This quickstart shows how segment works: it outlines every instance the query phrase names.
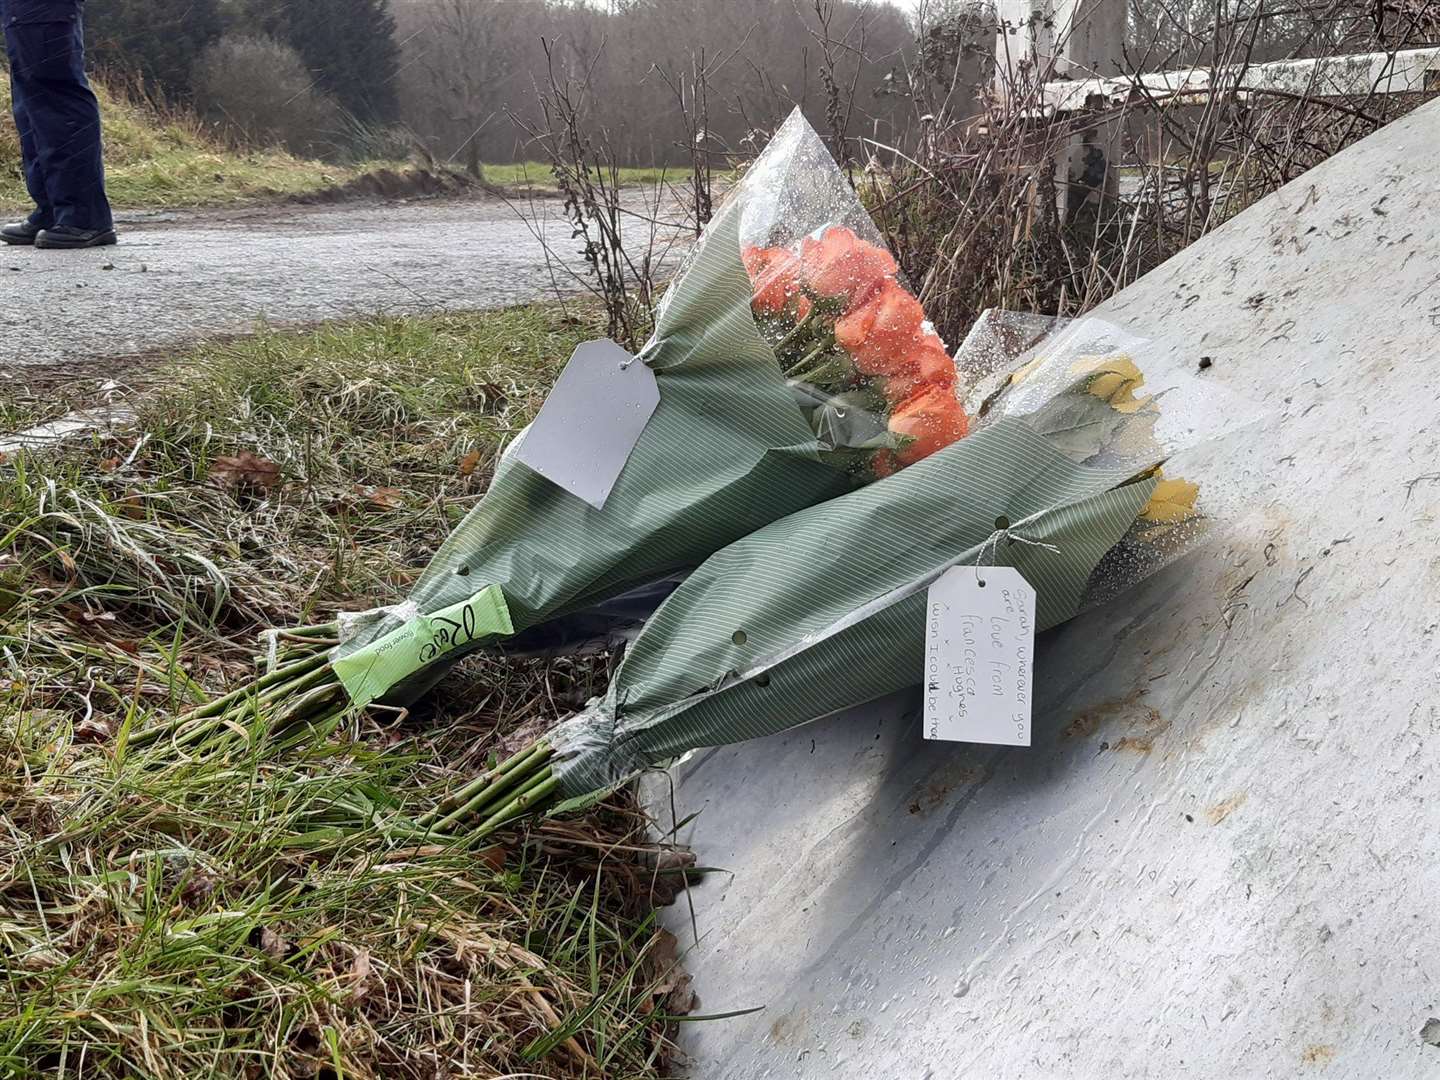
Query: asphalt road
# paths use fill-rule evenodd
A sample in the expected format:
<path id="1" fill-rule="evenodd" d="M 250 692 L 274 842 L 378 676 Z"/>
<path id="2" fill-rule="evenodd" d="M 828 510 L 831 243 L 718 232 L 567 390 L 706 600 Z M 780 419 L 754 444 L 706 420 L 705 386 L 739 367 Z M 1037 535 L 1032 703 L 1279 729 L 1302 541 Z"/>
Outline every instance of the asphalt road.
<path id="1" fill-rule="evenodd" d="M 337 317 L 505 306 L 553 295 L 553 281 L 576 288 L 563 266 L 550 268 L 537 229 L 574 267 L 580 242 L 572 240 L 557 199 L 540 200 L 524 207 L 530 223 L 503 201 L 491 199 L 309 207 L 253 208 L 239 211 L 144 216 L 121 222 L 119 246 L 75 252 L 0 247 L 0 369 L 74 367 L 93 375 L 107 357 L 130 356 L 206 336 L 250 332 L 260 325 L 295 325 Z M 649 226 L 637 221 L 635 227 L 641 235 Z"/>

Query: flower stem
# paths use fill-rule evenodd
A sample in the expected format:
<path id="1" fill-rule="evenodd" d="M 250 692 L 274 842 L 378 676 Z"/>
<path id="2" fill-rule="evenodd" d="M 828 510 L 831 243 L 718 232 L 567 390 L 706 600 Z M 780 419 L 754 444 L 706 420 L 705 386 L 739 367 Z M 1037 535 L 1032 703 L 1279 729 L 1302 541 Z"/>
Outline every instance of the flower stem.
<path id="1" fill-rule="evenodd" d="M 806 366 L 820 357 L 832 352 L 836 343 L 833 331 L 827 333 L 816 341 L 815 345 L 797 360 L 783 369 L 787 378 L 800 378 L 794 373 L 804 370 Z"/>
<path id="2" fill-rule="evenodd" d="M 547 744 L 539 743 L 507 772 L 496 777 L 487 778 L 488 782 L 460 806 L 442 818 L 424 821 L 438 832 L 444 832 L 466 820 L 487 811 L 493 811 L 495 807 L 525 791 L 536 782 L 538 776 L 550 776 L 549 761 L 553 753 Z"/>
<path id="3" fill-rule="evenodd" d="M 286 665 L 257 678 L 248 684 L 185 713 L 163 724 L 137 732 L 129 738 L 129 747 L 141 748 L 184 727 L 194 721 L 229 714 L 240 703 L 252 700 L 314 671 L 328 665 L 328 658 L 322 654 L 317 654 Z"/>
<path id="4" fill-rule="evenodd" d="M 818 314 L 818 309 L 813 306 L 811 311 L 798 323 L 774 346 L 773 351 L 778 355 L 790 346 L 794 341 L 799 339 L 808 329 Z"/>
<path id="5" fill-rule="evenodd" d="M 473 840 L 483 839 L 502 825 L 531 811 L 541 802 L 547 798 L 558 788 L 559 780 L 552 775 L 551 769 L 547 766 L 535 780 L 493 815 L 485 820 L 472 834 Z"/>
<path id="6" fill-rule="evenodd" d="M 482 793 L 490 793 L 503 781 L 513 776 L 521 775 L 534 757 L 542 754 L 548 759 L 551 748 L 541 740 L 522 749 L 491 770 L 472 780 L 447 796 L 431 810 L 419 816 L 416 820 L 417 825 L 426 825 L 461 808 L 462 817 L 473 811 L 478 804 L 475 797 Z"/>
<path id="7" fill-rule="evenodd" d="M 204 738 L 207 734 L 269 707 L 282 703 L 287 712 L 281 716 L 286 716 L 293 707 L 291 703 L 296 695 L 302 695 L 317 688 L 329 690 L 338 685 L 333 667 L 327 663 L 312 665 L 310 670 L 287 682 L 272 686 L 264 693 L 244 698 L 223 713 L 189 730 L 180 731 L 179 727 L 173 741 L 176 745 L 191 745 Z M 182 717 L 182 722 L 192 718 Z"/>
<path id="8" fill-rule="evenodd" d="M 295 628 L 288 628 L 279 632 L 278 637 L 282 640 L 294 638 L 332 638 L 338 636 L 339 628 L 338 621 Z"/>
<path id="9" fill-rule="evenodd" d="M 828 355 L 810 367 L 802 370 L 794 370 L 786 375 L 790 380 L 824 388 L 830 388 L 837 384 L 848 383 L 856 373 L 848 357 L 841 355 Z"/>
<path id="10" fill-rule="evenodd" d="M 278 726 L 273 730 L 272 737 L 276 748 L 281 749 L 306 741 L 328 736 L 338 727 L 345 717 L 347 703 L 343 693 L 337 693 L 340 687 L 323 687 L 310 693 L 296 705 L 292 713 Z"/>

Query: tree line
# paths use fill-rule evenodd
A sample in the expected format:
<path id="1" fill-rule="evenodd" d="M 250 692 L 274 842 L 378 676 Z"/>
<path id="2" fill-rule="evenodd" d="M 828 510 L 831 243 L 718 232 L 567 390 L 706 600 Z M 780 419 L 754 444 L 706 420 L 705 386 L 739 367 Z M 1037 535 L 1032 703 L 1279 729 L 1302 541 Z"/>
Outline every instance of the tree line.
<path id="1" fill-rule="evenodd" d="M 605 138 L 623 165 L 669 164 L 686 158 L 697 115 L 704 118 L 704 144 L 717 153 L 746 151 L 754 132 L 768 130 L 795 105 L 804 108 L 822 131 L 837 127 L 849 136 L 892 139 L 907 117 L 909 103 L 896 92 L 915 49 L 915 29 L 897 7 L 838 0 L 633 0 L 607 8 L 545 0 L 405 0 L 395 4 L 402 49 L 400 80 L 401 117 L 439 157 L 461 161 L 505 161 L 530 157 L 525 130 L 546 124 L 538 101 L 551 84 L 568 85 L 583 102 L 590 131 Z"/>
<path id="2" fill-rule="evenodd" d="M 394 121 L 400 106 L 395 92 L 400 50 L 389 0 L 107 0 L 87 5 L 86 28 L 90 58 L 103 69 L 136 74 L 150 90 L 174 99 L 194 100 L 196 66 L 225 35 L 270 40 L 296 53 L 311 79 L 311 89 L 334 99 L 349 114 L 365 122 Z M 261 80 L 270 73 L 260 70 L 246 73 Z"/>
<path id="3" fill-rule="evenodd" d="M 437 160 L 473 165 L 534 157 L 525 129 L 544 122 L 538 95 L 553 78 L 583 95 L 587 119 L 626 164 L 662 164 L 682 158 L 697 108 L 708 117 L 704 138 L 711 149 L 745 151 L 747 139 L 799 104 L 823 128 L 888 140 L 905 124 L 910 104 L 896 90 L 916 52 L 915 26 L 897 7 L 854 0 L 614 0 L 606 7 L 569 0 L 105 0 L 86 14 L 91 54 L 98 66 L 135 74 L 150 93 L 182 101 L 262 139 L 307 144 L 323 142 L 316 129 L 329 125 L 338 141 L 370 128 L 399 124 Z"/>
<path id="4" fill-rule="evenodd" d="M 187 100 L 205 115 L 254 141 L 282 142 L 308 152 L 376 153 L 378 133 L 404 132 L 386 148 L 418 146 L 438 161 L 471 167 L 537 156 L 531 135 L 549 124 L 542 99 L 562 89 L 583 113 L 586 131 L 623 165 L 671 164 L 689 159 L 697 142 L 719 159 L 748 151 L 790 109 L 799 105 L 842 153 L 864 148 L 860 140 L 903 146 L 940 100 L 948 121 L 972 106 L 989 78 L 995 31 L 994 11 L 981 0 L 917 0 L 903 8 L 875 0 L 343 0 L 96 0 L 87 16 L 92 56 L 103 67 L 133 72 L 151 93 Z M 1414 0 L 1303 0 L 1278 7 L 1259 0 L 1128 0 L 1127 51 L 1136 65 L 1151 70 L 1221 60 L 1241 49 L 1252 61 L 1392 46 L 1440 33 L 1440 20 L 1411 13 L 1434 5 Z"/>

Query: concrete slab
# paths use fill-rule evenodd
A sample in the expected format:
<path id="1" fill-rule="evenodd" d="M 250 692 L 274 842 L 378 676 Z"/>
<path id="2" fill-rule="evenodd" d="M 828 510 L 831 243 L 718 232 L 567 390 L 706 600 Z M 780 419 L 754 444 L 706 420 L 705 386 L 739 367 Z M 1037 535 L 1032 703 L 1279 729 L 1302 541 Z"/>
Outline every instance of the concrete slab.
<path id="1" fill-rule="evenodd" d="M 1105 305 L 1098 313 L 1156 341 L 1145 364 L 1195 371 L 1255 401 L 1269 416 L 1255 428 L 1190 453 L 1180 470 L 1226 507 L 1227 522 L 1201 549 L 1116 602 L 1052 634 L 1038 654 L 1035 745 L 1026 750 L 925 744 L 908 702 L 891 702 L 756 743 L 705 753 L 677 770 L 675 799 L 701 863 L 728 867 L 692 892 L 700 941 L 688 958 L 704 1014 L 764 1005 L 762 1013 L 683 1028 L 695 1078 L 1208 1077 L 1432 1077 L 1440 1075 L 1440 1049 L 1420 1035 L 1440 1007 L 1440 625 L 1440 173 L 1440 102 L 1397 122 L 1254 207 Z M 684 900 L 668 913 L 683 941 L 691 937 Z"/>

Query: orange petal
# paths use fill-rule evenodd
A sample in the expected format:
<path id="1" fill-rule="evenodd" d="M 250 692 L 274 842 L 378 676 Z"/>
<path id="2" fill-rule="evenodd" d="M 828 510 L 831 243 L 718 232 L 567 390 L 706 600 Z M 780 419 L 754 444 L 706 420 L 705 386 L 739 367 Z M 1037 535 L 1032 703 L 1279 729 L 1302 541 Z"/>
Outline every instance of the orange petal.
<path id="1" fill-rule="evenodd" d="M 845 227 L 833 227 L 826 230 L 818 240 L 808 236 L 802 243 L 800 258 L 804 280 L 809 287 L 821 295 L 843 297 L 851 307 L 860 303 L 897 272 L 897 265 L 889 252 L 858 238 L 853 231 Z"/>
<path id="2" fill-rule="evenodd" d="M 836 341 L 854 358 L 857 370 L 870 375 L 896 375 L 909 371 L 915 364 L 914 355 L 922 348 L 924 313 L 919 301 L 891 278 L 862 305 L 836 322 Z"/>
<path id="3" fill-rule="evenodd" d="M 895 454 L 900 465 L 909 465 L 932 454 L 966 435 L 968 431 L 968 418 L 953 392 L 937 386 L 927 386 L 895 409 L 892 413 L 889 423 L 890 432 L 911 440 Z"/>

